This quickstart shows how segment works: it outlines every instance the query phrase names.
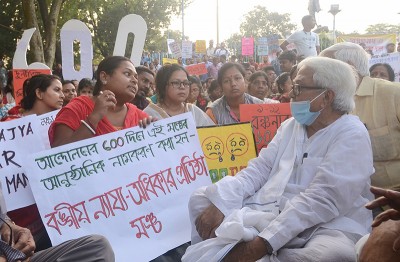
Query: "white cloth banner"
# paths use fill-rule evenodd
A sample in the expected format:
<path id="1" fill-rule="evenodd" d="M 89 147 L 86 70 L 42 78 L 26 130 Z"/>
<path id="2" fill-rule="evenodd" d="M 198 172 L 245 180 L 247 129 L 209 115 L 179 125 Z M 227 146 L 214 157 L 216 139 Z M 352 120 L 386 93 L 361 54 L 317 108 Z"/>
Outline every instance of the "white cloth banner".
<path id="1" fill-rule="evenodd" d="M 398 52 L 394 53 L 387 54 L 380 56 L 376 56 L 372 57 L 369 61 L 369 67 L 370 67 L 375 64 L 380 63 L 386 63 L 390 65 L 393 69 L 395 74 L 395 82 L 400 82 L 400 53 Z"/>
<path id="2" fill-rule="evenodd" d="M 42 130 L 36 115 L 31 115 L 22 118 L 0 123 L 0 174 L 3 193 L 8 211 L 10 211 L 30 205 L 35 203 L 27 176 L 26 156 L 44 150 L 45 148 L 43 138 L 40 134 Z"/>
<path id="3" fill-rule="evenodd" d="M 116 255 L 116 261 L 148 261 L 190 240 L 190 224 L 187 205 L 191 194 L 198 187 L 211 184 L 211 181 L 192 117 L 191 112 L 155 122 L 145 129 L 136 127 L 73 143 L 31 155 L 28 160 L 30 167 L 28 176 L 31 182 L 33 192 L 43 221 L 54 245 L 70 239 L 89 234 L 102 234 L 110 241 Z"/>

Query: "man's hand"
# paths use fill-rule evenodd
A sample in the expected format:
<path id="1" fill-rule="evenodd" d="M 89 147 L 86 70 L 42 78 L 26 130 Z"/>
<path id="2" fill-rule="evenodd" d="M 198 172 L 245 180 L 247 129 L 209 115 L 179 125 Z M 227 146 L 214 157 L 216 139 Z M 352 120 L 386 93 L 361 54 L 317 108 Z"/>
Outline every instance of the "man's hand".
<path id="1" fill-rule="evenodd" d="M 20 227 L 11 223 L 7 223 L 11 226 L 13 234 L 13 248 L 19 250 L 25 254 L 28 258 L 32 256 L 36 247 L 35 244 L 33 237 L 31 233 L 28 229 Z M 8 242 L 9 242 L 10 238 L 10 230 L 8 226 L 4 224 L 3 224 L 0 230 L 3 241 Z"/>
<path id="2" fill-rule="evenodd" d="M 389 221 L 383 223 L 378 227 L 373 228 L 371 233 L 361 252 L 359 262 L 373 262 L 377 261 L 394 262 L 399 262 L 399 253 L 400 231 L 400 221 L 389 220 Z"/>
<path id="3" fill-rule="evenodd" d="M 370 202 L 366 206 L 366 208 L 371 209 L 382 206 L 389 205 L 392 209 L 387 210 L 381 213 L 377 216 L 372 224 L 373 227 L 379 226 L 381 223 L 390 219 L 395 220 L 400 220 L 400 193 L 392 190 L 388 190 L 376 187 L 371 187 L 371 192 L 377 196 L 378 198 Z"/>
<path id="4" fill-rule="evenodd" d="M 254 240 L 247 242 L 242 242 L 238 244 L 224 257 L 223 261 L 226 262 L 245 262 L 256 261 L 267 255 L 267 247 L 265 242 L 262 238 L 257 236 Z"/>
<path id="5" fill-rule="evenodd" d="M 202 239 L 204 240 L 215 237 L 215 231 L 223 221 L 224 217 L 223 213 L 214 205 L 212 204 L 202 212 L 196 219 L 195 223 L 196 229 Z"/>

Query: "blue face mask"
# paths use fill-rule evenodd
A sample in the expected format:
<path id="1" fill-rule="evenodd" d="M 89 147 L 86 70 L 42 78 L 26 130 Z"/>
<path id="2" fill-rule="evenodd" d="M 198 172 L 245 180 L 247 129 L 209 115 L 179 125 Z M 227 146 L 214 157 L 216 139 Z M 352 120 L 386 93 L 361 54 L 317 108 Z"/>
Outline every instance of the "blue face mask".
<path id="1" fill-rule="evenodd" d="M 320 114 L 321 110 L 316 112 L 311 112 L 310 109 L 311 103 L 325 92 L 327 90 L 324 90 L 324 91 L 312 100 L 308 101 L 290 102 L 291 111 L 292 115 L 295 119 L 295 120 L 301 124 L 308 126 L 312 124 Z"/>

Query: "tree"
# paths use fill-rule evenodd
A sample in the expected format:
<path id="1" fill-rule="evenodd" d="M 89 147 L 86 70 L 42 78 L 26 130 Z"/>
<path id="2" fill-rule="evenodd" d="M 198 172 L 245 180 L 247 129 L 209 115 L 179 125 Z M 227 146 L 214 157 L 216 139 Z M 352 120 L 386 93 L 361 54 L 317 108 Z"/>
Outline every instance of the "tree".
<path id="1" fill-rule="evenodd" d="M 34 0 L 24 0 L 22 3 L 24 26 L 26 28 L 30 28 L 34 27 L 37 28 L 30 42 L 31 49 L 31 53 L 33 56 L 34 61 L 43 62 L 51 68 L 53 64 L 55 55 L 56 45 L 56 31 L 58 24 L 58 20 L 61 8 L 64 0 L 51 0 L 49 6 L 49 1 L 45 0 L 37 0 L 37 6 Z M 40 27 L 37 17 L 37 8 L 39 9 L 42 25 Z"/>
<path id="2" fill-rule="evenodd" d="M 148 29 L 145 45 L 145 49 L 151 51 L 158 51 L 166 49 L 166 35 L 161 33 L 169 26 L 173 14 L 174 16 L 181 12 L 181 0 L 133 0 L 129 1 L 125 0 L 89 0 L 87 1 L 79 1 L 80 3 L 76 3 L 77 1 L 67 1 L 65 8 L 69 10 L 74 10 L 73 16 L 78 19 L 84 22 L 88 25 L 89 29 L 93 31 L 94 36 L 93 40 L 95 56 L 99 55 L 104 57 L 112 54 L 114 47 L 115 38 L 117 33 L 119 21 L 125 16 L 133 13 L 142 16 L 146 22 Z M 127 47 L 127 51 L 131 49 L 133 37 L 130 37 Z M 185 0 L 185 7 L 193 0 Z M 71 14 L 67 16 L 71 17 Z"/>
<path id="3" fill-rule="evenodd" d="M 296 28 L 295 24 L 290 23 L 290 14 L 281 14 L 274 12 L 269 12 L 265 7 L 261 6 L 256 6 L 254 9 L 245 15 L 245 21 L 241 23 L 240 27 L 240 31 L 243 36 L 264 37 L 268 35 L 275 34 L 279 35 L 283 38 L 290 33 Z"/>
<path id="4" fill-rule="evenodd" d="M 57 62 L 61 62 L 59 35 L 60 28 L 67 21 L 73 18 L 86 23 L 93 35 L 93 47 L 95 59 L 100 59 L 105 56 L 112 55 L 119 22 L 125 15 L 134 13 L 143 17 L 147 24 L 148 29 L 145 48 L 159 48 L 159 41 L 164 37 L 162 33 L 169 25 L 172 16 L 181 13 L 181 0 L 95 0 L 77 1 L 55 0 L 28 0 L 18 1 L 0 0 L 0 45 L 0 56 L 11 59 L 18 39 L 22 37 L 22 30 L 34 27 L 38 28 L 30 44 L 31 49 L 28 54 L 28 62 L 45 62 L 50 68 L 53 64 L 57 48 Z M 184 0 L 185 6 L 189 5 L 193 0 Z M 126 49 L 130 50 L 131 42 Z"/>
<path id="5" fill-rule="evenodd" d="M 398 25 L 394 25 L 382 23 L 377 23 L 379 24 L 369 25 L 366 31 L 369 34 L 396 34 L 400 32 L 400 24 Z"/>
<path id="6" fill-rule="evenodd" d="M 236 54 L 241 54 L 241 45 L 242 35 L 240 34 L 236 33 L 230 36 L 225 42 L 229 50 L 230 49 L 232 52 L 232 54 L 238 55 Z"/>
<path id="7" fill-rule="evenodd" d="M 0 60 L 4 59 L 8 61 L 9 66 L 15 50 L 17 40 L 22 34 L 22 21 L 21 2 L 19 1 L 14 2 L 2 0 L 0 0 Z"/>

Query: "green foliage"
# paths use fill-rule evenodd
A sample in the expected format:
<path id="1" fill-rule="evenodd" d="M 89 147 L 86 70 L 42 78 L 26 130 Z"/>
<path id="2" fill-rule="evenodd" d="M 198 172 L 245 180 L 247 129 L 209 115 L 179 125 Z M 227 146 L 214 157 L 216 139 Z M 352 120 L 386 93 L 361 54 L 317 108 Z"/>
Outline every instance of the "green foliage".
<path id="1" fill-rule="evenodd" d="M 319 34 L 320 44 L 321 51 L 329 47 L 334 44 L 332 40 L 330 39 L 333 37 L 329 38 L 328 35 L 324 32 L 323 32 Z"/>
<path id="2" fill-rule="evenodd" d="M 68 20 L 72 18 L 72 14 L 76 16 L 75 18 L 85 22 L 94 34 L 93 41 L 95 57 L 98 56 L 104 57 L 112 54 L 114 48 L 114 44 L 120 20 L 125 16 L 129 14 L 136 14 L 142 16 L 146 22 L 148 29 L 145 44 L 145 50 L 154 51 L 166 51 L 167 48 L 166 43 L 167 36 L 161 32 L 169 26 L 172 15 L 177 15 L 181 10 L 181 0 L 133 0 L 129 1 L 123 0 L 89 0 L 87 1 L 67 1 L 64 9 L 74 10 L 67 15 L 63 19 Z M 127 50 L 131 50 L 132 41 L 127 44 Z M 190 3 L 190 0 L 185 0 L 186 5 Z M 129 39 L 133 41 L 133 36 Z"/>
<path id="3" fill-rule="evenodd" d="M 369 34 L 396 34 L 400 33 L 400 24 L 398 25 L 394 25 L 382 23 L 377 23 L 379 24 L 369 25 L 366 31 Z"/>
<path id="4" fill-rule="evenodd" d="M 264 37 L 268 35 L 274 34 L 278 34 L 283 38 L 290 34 L 294 29 L 295 31 L 297 25 L 290 23 L 290 14 L 281 14 L 274 12 L 269 12 L 265 7 L 261 6 L 256 6 L 254 9 L 245 15 L 245 21 L 241 23 L 240 27 L 240 31 L 243 36 L 251 37 Z"/>
<path id="5" fill-rule="evenodd" d="M 256 38 L 261 37 L 266 37 L 267 35 L 276 34 L 280 35 L 282 39 L 283 38 L 291 33 L 296 28 L 295 24 L 290 23 L 290 14 L 281 14 L 274 12 L 270 12 L 264 7 L 260 6 L 256 6 L 253 10 L 246 14 L 244 22 L 241 23 L 240 28 L 240 34 L 238 33 L 233 34 L 230 38 L 225 41 L 229 49 L 235 54 L 241 54 L 241 41 L 242 37 L 252 37 Z"/>
<path id="6" fill-rule="evenodd" d="M 58 24 L 55 30 L 57 42 L 56 61 L 60 61 L 61 57 L 59 37 L 59 33 L 62 26 L 70 19 L 77 19 L 85 23 L 91 31 L 93 36 L 93 42 L 94 60 L 98 61 L 104 57 L 112 54 L 116 36 L 120 20 L 126 15 L 131 14 L 136 14 L 142 16 L 146 22 L 148 29 L 145 44 L 145 50 L 152 51 L 166 51 L 167 47 L 166 44 L 167 34 L 163 33 L 170 24 L 172 16 L 181 14 L 181 0 L 101 0 L 67 1 L 64 0 L 59 17 Z M 23 29 L 22 1 L 0 0 L 0 56 L 9 60 L 13 58 L 17 40 L 21 38 Z M 39 29 L 40 33 L 44 36 L 43 23 L 39 8 L 35 8 L 36 15 L 38 19 Z M 184 0 L 185 7 L 187 6 L 194 0 Z M 132 41 L 127 46 L 127 50 L 131 50 Z M 35 0 L 36 7 L 38 2 L 43 0 Z M 76 58 L 79 52 L 75 52 Z M 44 0 L 49 3 L 52 1 Z M 133 36 L 129 39 L 133 40 Z"/>
<path id="7" fill-rule="evenodd" d="M 0 60 L 5 59 L 8 63 L 8 67 L 11 67 L 11 61 L 13 57 L 16 47 L 17 40 L 22 36 L 22 13 L 21 6 L 22 6 L 20 1 L 16 1 L 12 3 L 8 0 L 0 0 Z"/>
<path id="8" fill-rule="evenodd" d="M 228 49 L 232 51 L 232 54 L 238 55 L 236 54 L 241 54 L 241 45 L 242 35 L 237 33 L 236 33 L 232 35 L 231 36 L 231 37 L 225 41 L 226 45 L 227 45 Z"/>

